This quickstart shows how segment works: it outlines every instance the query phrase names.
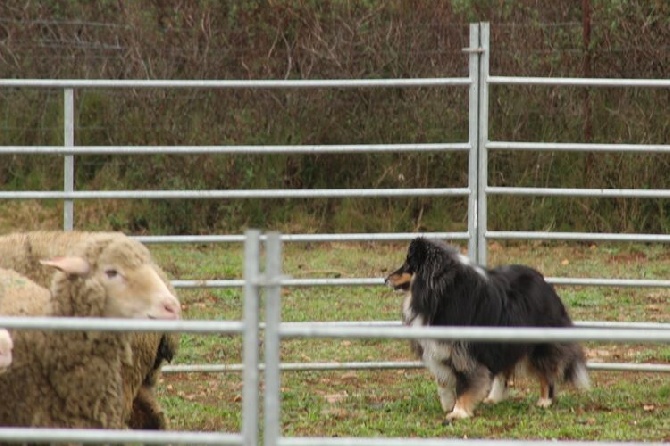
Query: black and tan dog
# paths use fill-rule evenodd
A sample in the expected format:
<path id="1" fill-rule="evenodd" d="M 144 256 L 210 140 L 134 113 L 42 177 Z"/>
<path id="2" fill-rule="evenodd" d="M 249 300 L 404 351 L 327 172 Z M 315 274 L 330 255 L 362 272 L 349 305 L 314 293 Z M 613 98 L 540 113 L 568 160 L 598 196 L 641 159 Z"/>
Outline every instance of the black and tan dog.
<path id="1" fill-rule="evenodd" d="M 570 327 L 572 322 L 558 295 L 539 272 L 524 265 L 512 265 L 489 269 L 473 264 L 455 248 L 440 242 L 419 237 L 411 241 L 404 264 L 385 279 L 388 286 L 407 293 L 403 303 L 403 324 L 410 326 L 477 326 L 500 327 Z M 504 398 L 505 383 L 519 365 L 540 381 L 540 397 L 537 404 L 543 407 L 551 406 L 555 393 L 555 386 L 561 382 L 568 382 L 579 388 L 587 388 L 589 384 L 584 352 L 578 343 L 494 343 L 430 340 L 413 341 L 414 350 L 435 377 L 443 410 L 447 413 L 445 422 L 470 417 L 479 401 L 498 402 Z"/>

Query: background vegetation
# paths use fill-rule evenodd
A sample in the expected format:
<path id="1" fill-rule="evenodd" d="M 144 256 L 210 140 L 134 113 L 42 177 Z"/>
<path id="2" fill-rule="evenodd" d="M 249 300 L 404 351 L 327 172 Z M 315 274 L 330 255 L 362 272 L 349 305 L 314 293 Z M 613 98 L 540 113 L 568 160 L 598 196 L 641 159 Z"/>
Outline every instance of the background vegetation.
<path id="1" fill-rule="evenodd" d="M 465 76 L 468 22 L 491 21 L 492 30 L 491 73 L 508 75 L 664 78 L 670 77 L 670 3 L 662 0 L 590 0 L 567 2 L 468 0 L 374 1 L 248 0 L 231 2 L 54 0 L 35 2 L 13 0 L 0 3 L 0 78 L 221 79 L 303 79 Z M 76 93 L 76 145 L 178 145 L 448 142 L 467 140 L 467 90 L 456 88 L 414 88 L 410 89 L 314 90 L 81 90 Z M 85 156 L 77 158 L 77 189 L 163 189 L 461 187 L 468 183 L 465 154 L 431 154 L 250 156 Z M 465 227 L 465 199 L 413 199 L 287 200 L 197 200 L 173 202 L 108 201 L 77 204 L 77 227 L 111 227 L 133 232 L 204 233 L 214 231 L 240 231 L 247 226 L 294 231 L 450 230 Z M 491 91 L 490 137 L 497 140 L 585 142 L 666 143 L 670 140 L 670 91 L 654 89 L 598 89 L 496 86 Z M 577 154 L 493 152 L 489 181 L 496 185 L 574 187 L 669 188 L 668 157 L 660 154 Z M 610 231 L 668 231 L 668 200 L 528 198 L 496 197 L 490 204 L 490 229 L 564 229 Z M 62 93 L 56 90 L 4 89 L 0 91 L 0 145 L 62 145 Z M 63 183 L 59 159 L 41 156 L 7 156 L 0 166 L 0 187 L 8 190 L 59 189 Z"/>

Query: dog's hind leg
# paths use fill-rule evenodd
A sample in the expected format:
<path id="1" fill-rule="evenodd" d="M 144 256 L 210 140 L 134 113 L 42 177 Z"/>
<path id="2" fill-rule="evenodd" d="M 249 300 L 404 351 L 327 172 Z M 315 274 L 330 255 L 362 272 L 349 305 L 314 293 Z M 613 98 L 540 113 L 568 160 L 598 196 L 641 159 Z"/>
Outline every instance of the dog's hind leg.
<path id="1" fill-rule="evenodd" d="M 547 408 L 552 405 L 556 390 L 556 383 L 560 378 L 561 360 L 560 347 L 556 345 L 546 344 L 537 345 L 529 358 L 528 366 L 530 371 L 538 378 L 540 385 L 540 396 L 536 404 L 539 407 Z"/>
<path id="2" fill-rule="evenodd" d="M 487 404 L 495 404 L 500 402 L 504 400 L 506 396 L 508 388 L 508 375 L 504 373 L 500 373 L 495 375 L 492 383 L 490 392 L 483 402 Z"/>
<path id="3" fill-rule="evenodd" d="M 539 375 L 540 387 L 540 397 L 536 404 L 539 408 L 540 407 L 546 408 L 552 405 L 555 394 L 555 383 L 546 375 Z"/>
<path id="4" fill-rule="evenodd" d="M 553 355 L 535 358 L 533 366 L 534 370 L 540 381 L 540 397 L 536 404 L 541 407 L 549 407 L 552 403 L 555 397 L 556 391 L 556 384 L 563 381 L 567 381 L 579 389 L 589 389 L 589 379 L 583 352 L 580 346 L 576 344 L 560 344 L 549 347 Z"/>
<path id="5" fill-rule="evenodd" d="M 449 423 L 455 420 L 468 418 L 472 416 L 476 407 L 484 398 L 488 392 L 490 383 L 492 379 L 491 372 L 484 365 L 478 365 L 476 369 L 470 373 L 456 373 L 457 382 L 456 385 L 456 392 L 457 398 L 453 409 L 445 418 L 445 424 Z"/>
<path id="6" fill-rule="evenodd" d="M 540 382 L 540 397 L 536 404 L 541 407 L 549 407 L 552 403 L 555 397 L 557 383 L 563 382 L 567 381 L 579 389 L 589 389 L 589 380 L 583 350 L 578 344 L 552 344 L 536 350 L 531 361 L 531 365 Z"/>
<path id="7" fill-rule="evenodd" d="M 568 382 L 575 386 L 577 389 L 586 390 L 590 388 L 590 382 L 586 365 L 585 355 L 581 346 L 577 344 L 568 344 L 563 347 L 563 380 Z"/>

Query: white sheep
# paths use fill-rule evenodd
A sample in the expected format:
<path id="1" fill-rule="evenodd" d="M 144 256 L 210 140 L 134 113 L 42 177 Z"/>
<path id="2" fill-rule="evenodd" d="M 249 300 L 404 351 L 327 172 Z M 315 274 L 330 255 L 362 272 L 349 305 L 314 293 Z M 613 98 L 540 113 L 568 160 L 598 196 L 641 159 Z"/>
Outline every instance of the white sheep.
<path id="1" fill-rule="evenodd" d="M 0 329 L 0 373 L 4 373 L 11 364 L 12 363 L 12 359 L 13 341 L 9 332 L 5 329 Z"/>
<path id="2" fill-rule="evenodd" d="M 126 415 L 122 366 L 133 363 L 130 333 L 107 331 L 61 331 L 11 330 L 14 346 L 12 366 L 0 377 L 0 392 L 3 402 L 0 406 L 0 426 L 75 428 L 126 428 Z M 109 236 L 89 239 L 76 247 L 66 256 L 48 259 L 42 263 L 58 270 L 48 290 L 15 271 L 0 269 L 0 314 L 69 317 L 145 318 L 173 320 L 179 318 L 181 311 L 179 302 L 156 271 L 148 250 L 142 244 L 127 237 Z"/>
<path id="3" fill-rule="evenodd" d="M 165 361 L 171 361 L 176 353 L 180 336 L 176 333 L 147 333 L 133 333 L 130 340 L 133 353 L 133 363 L 124 365 L 122 376 L 124 385 L 124 410 L 127 415 L 126 423 L 131 429 L 168 429 L 167 421 L 154 393 L 154 389 L 160 373 L 160 368 Z M 0 237 L 0 266 L 20 272 L 43 287 L 49 287 L 55 269 L 40 264 L 40 259 L 67 254 L 83 243 L 87 243 L 93 240 L 107 240 L 113 237 L 126 237 L 120 232 L 54 231 L 29 231 L 6 234 Z M 167 276 L 158 265 L 154 265 L 156 270 L 173 294 L 176 294 Z"/>

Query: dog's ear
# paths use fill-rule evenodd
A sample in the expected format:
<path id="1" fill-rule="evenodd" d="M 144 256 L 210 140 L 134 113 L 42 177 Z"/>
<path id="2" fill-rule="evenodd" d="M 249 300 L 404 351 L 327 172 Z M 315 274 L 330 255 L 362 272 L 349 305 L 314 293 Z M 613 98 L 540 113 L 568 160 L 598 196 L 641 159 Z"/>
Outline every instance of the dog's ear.
<path id="1" fill-rule="evenodd" d="M 409 247 L 407 256 L 406 263 L 410 268 L 412 272 L 416 272 L 423 263 L 424 265 L 427 255 L 427 241 L 423 237 L 419 237 L 411 241 Z"/>

